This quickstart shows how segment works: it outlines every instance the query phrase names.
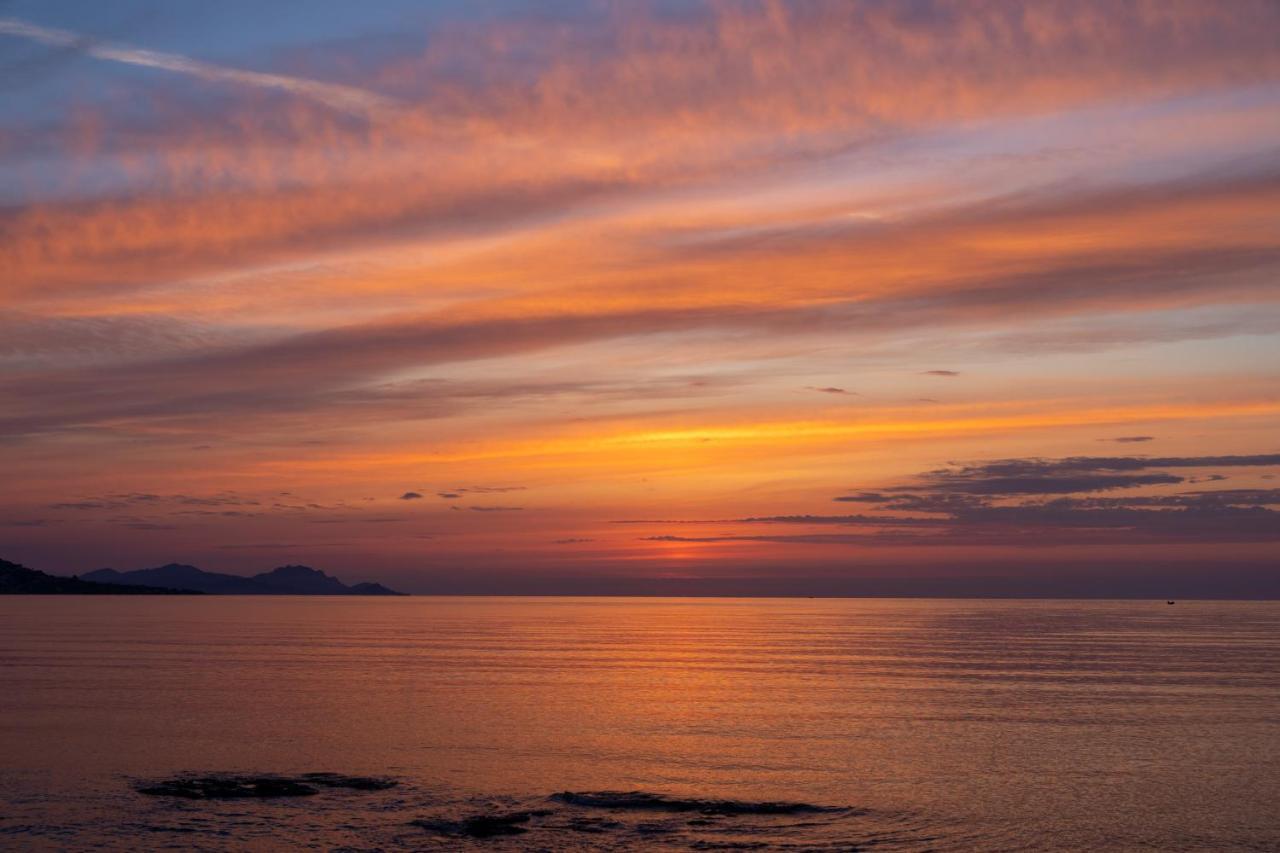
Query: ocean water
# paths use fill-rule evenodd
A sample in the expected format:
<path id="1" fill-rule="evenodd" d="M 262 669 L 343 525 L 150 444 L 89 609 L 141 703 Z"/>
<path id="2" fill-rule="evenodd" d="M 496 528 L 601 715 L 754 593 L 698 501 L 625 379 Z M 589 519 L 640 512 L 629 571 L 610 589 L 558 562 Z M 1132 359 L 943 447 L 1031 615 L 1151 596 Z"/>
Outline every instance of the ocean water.
<path id="1" fill-rule="evenodd" d="M 740 599 L 7 597 L 0 600 L 0 849 L 262 850 L 539 849 L 1040 850 L 1280 850 L 1280 603 Z M 385 790 L 326 789 L 308 797 L 206 801 L 143 795 L 136 788 L 181 774 L 300 774 L 308 771 L 393 777 L 400 784 Z"/>

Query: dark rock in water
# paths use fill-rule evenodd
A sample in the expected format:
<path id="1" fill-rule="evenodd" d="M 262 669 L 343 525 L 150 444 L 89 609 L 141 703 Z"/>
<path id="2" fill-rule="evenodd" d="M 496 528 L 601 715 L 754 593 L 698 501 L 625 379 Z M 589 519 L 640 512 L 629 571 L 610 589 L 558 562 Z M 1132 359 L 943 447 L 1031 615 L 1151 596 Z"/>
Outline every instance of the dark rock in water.
<path id="1" fill-rule="evenodd" d="M 398 784 L 394 780 L 372 777 L 355 777 L 329 773 L 308 773 L 300 776 L 250 775 L 185 776 L 141 785 L 136 788 L 139 793 L 151 796 L 164 796 L 203 800 L 226 799 L 269 798 L 312 796 L 319 793 L 321 788 L 344 788 L 363 791 L 384 790 Z"/>
<path id="2" fill-rule="evenodd" d="M 397 780 L 382 777 L 371 777 L 347 776 L 339 774 L 323 772 L 303 774 L 300 778 L 307 783 L 332 788 L 344 788 L 353 790 L 370 791 L 386 790 L 398 786 Z"/>
<path id="3" fill-rule="evenodd" d="M 552 795 L 551 799 L 570 805 L 603 809 L 675 812 L 696 812 L 703 815 L 783 815 L 840 811 L 831 808 L 802 803 L 774 802 L 748 802 L 691 798 L 687 799 L 667 797 L 663 795 L 636 791 L 571 792 L 567 791 Z"/>
<path id="4" fill-rule="evenodd" d="M 528 831 L 522 824 L 528 823 L 531 818 L 551 814 L 547 810 L 524 811 L 501 814 L 485 814 L 472 816 L 459 821 L 435 820 L 422 820 L 412 821 L 413 825 L 445 834 L 478 838 L 523 834 Z"/>
<path id="5" fill-rule="evenodd" d="M 530 817 L 529 813 L 516 813 L 505 815 L 488 815 L 474 816 L 463 821 L 461 827 L 462 834 L 472 837 L 490 837 L 498 835 L 519 834 L 526 832 L 525 828 L 518 825 L 529 822 Z"/>
<path id="6" fill-rule="evenodd" d="M 214 799 L 267 798 L 309 796 L 319 794 L 319 788 L 296 780 L 270 777 L 199 777 L 167 780 L 160 783 L 138 787 L 137 792 L 152 796 L 165 796 L 205 800 Z"/>
<path id="7" fill-rule="evenodd" d="M 613 820 L 588 817 L 576 817 L 569 820 L 565 828 L 571 831 L 598 834 L 617 830 L 624 826 L 621 822 Z"/>

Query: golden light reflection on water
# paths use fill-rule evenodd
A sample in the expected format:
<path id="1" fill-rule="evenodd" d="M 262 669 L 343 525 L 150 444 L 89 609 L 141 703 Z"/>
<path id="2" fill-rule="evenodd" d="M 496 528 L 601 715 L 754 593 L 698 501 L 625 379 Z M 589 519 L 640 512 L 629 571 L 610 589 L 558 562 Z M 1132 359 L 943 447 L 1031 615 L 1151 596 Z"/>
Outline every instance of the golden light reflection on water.
<path id="1" fill-rule="evenodd" d="M 397 775 L 441 802 L 467 796 L 539 798 L 560 790 L 650 790 L 675 796 L 799 801 L 871 810 L 867 822 L 896 820 L 937 836 L 934 849 L 963 849 L 965 838 L 999 845 L 1167 846 L 1190 834 L 1226 849 L 1277 841 L 1280 829 L 1261 792 L 1275 779 L 1280 689 L 1280 610 L 1272 603 L 1040 602 L 866 600 L 528 599 L 474 598 L 388 600 L 211 598 L 179 600 L 53 600 L 2 604 L 5 768 L 0 789 L 45 792 L 9 808 L 8 822 L 57 815 L 70 791 L 125 814 L 142 807 L 121 790 L 121 777 L 215 770 L 298 772 L 314 769 Z M 290 838 L 312 837 L 341 814 L 301 812 L 283 820 Z"/>

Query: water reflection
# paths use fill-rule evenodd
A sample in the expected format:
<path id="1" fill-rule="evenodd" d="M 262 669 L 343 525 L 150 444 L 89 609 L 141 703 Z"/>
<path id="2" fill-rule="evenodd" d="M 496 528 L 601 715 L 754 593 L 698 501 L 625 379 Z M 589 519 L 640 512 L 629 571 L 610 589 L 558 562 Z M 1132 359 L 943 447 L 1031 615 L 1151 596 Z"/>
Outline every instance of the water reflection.
<path id="1" fill-rule="evenodd" d="M 253 845 L 258 837 L 354 846 L 415 844 L 474 817 L 550 810 L 510 825 L 534 834 L 615 823 L 619 832 L 575 830 L 575 845 L 618 845 L 651 823 L 673 845 L 750 839 L 802 844 L 881 842 L 899 849 L 1166 847 L 1234 849 L 1280 847 L 1280 819 L 1265 793 L 1280 782 L 1280 606 L 1273 603 L 1122 602 L 414 598 L 386 600 L 290 598 L 125 599 L 0 600 L 1 836 L 73 847 L 125 837 L 144 824 L 160 837 Z M 299 774 L 319 770 L 399 779 L 391 791 L 290 802 L 176 805 L 136 795 L 129 780 L 212 772 Z M 818 815 L 694 815 L 548 800 L 564 791 L 648 792 L 675 801 L 797 802 L 839 809 Z"/>

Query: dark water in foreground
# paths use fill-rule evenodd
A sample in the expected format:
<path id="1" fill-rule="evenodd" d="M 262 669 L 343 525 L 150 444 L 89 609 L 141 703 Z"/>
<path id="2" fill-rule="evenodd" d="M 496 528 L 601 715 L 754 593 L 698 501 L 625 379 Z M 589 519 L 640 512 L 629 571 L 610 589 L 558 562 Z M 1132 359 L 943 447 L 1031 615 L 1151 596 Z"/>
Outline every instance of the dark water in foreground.
<path id="1" fill-rule="evenodd" d="M 1280 603 L 848 600 L 192 598 L 0 598 L 0 848 L 9 849 L 578 849 L 1163 850 L 1280 850 Z M 313 771 L 398 777 L 402 784 L 387 790 L 328 789 L 303 798 L 204 802 L 140 795 L 134 786 L 182 772 L 302 773 Z M 513 834 L 473 839 L 467 832 L 504 823 Z M 608 791 L 637 791 L 657 796 L 601 796 Z"/>

